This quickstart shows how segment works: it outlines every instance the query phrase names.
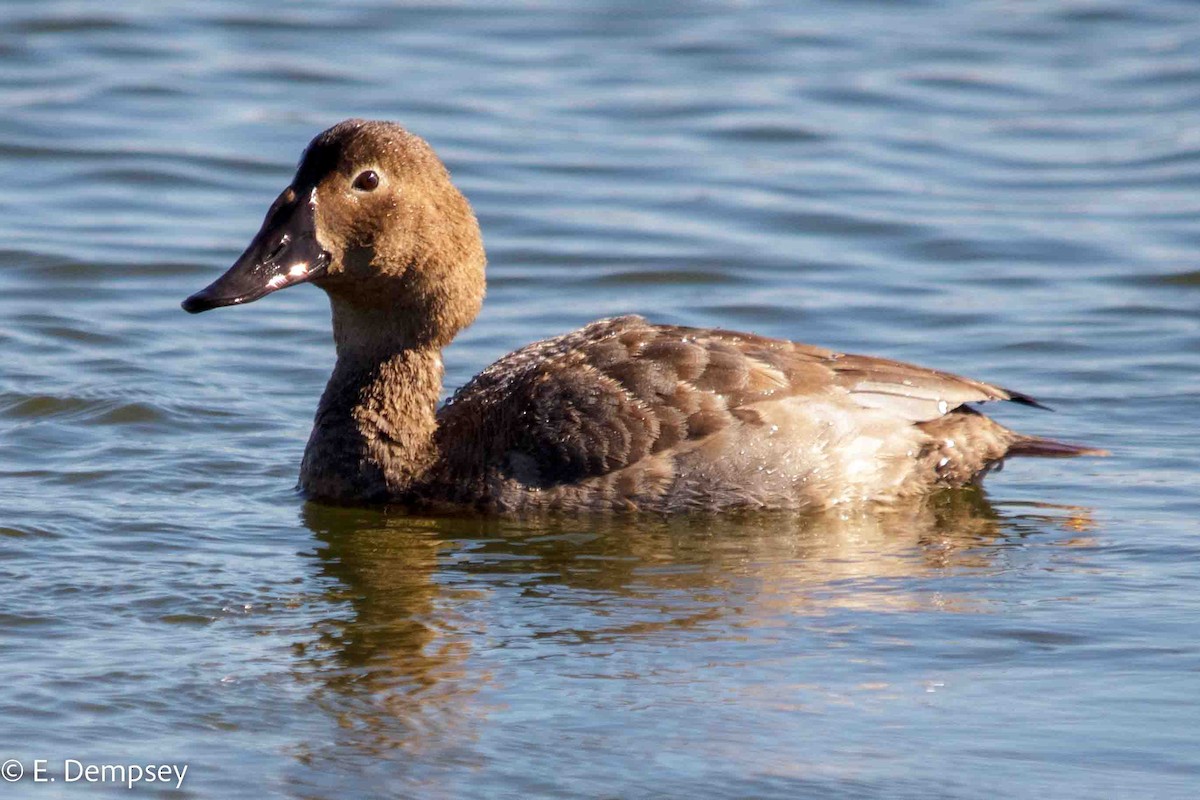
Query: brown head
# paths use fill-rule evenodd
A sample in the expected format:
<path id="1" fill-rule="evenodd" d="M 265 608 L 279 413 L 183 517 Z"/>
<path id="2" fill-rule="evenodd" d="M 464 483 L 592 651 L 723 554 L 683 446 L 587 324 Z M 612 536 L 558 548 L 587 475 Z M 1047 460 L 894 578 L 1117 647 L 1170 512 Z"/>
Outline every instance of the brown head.
<path id="1" fill-rule="evenodd" d="M 445 345 L 477 315 L 483 298 L 485 257 L 479 227 L 468 202 L 454 186 L 444 165 L 425 141 L 393 123 L 352 119 L 340 123 L 314 137 L 303 156 L 295 177 L 271 207 L 259 232 L 236 263 L 219 280 L 185 300 L 182 307 L 193 314 L 220 306 L 250 302 L 285 287 L 309 281 L 329 293 L 333 309 L 335 336 L 340 353 L 346 350 Z"/>

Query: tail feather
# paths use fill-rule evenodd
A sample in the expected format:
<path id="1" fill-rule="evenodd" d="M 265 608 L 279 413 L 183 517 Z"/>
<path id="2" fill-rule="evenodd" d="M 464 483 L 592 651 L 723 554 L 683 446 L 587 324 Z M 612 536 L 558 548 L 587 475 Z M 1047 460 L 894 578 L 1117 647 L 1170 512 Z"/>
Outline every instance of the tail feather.
<path id="1" fill-rule="evenodd" d="M 1106 450 L 1034 436 L 1021 436 L 1010 445 L 1005 456 L 1065 457 L 1089 456 L 1109 456 L 1110 452 Z"/>

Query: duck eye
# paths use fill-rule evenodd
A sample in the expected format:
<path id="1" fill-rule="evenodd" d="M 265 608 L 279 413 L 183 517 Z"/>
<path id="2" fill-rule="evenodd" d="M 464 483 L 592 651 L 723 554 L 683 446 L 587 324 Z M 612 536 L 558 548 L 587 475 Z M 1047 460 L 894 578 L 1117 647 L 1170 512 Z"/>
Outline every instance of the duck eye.
<path id="1" fill-rule="evenodd" d="M 376 172 L 372 170 L 367 170 L 360 173 L 353 181 L 353 188 L 362 191 L 373 191 L 379 184 L 379 178 Z"/>

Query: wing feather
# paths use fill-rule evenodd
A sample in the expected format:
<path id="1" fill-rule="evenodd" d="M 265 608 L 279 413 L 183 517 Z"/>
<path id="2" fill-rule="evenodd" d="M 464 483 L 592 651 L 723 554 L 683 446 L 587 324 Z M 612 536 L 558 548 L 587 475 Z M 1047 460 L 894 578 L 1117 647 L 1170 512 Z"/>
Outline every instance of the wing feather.
<path id="1" fill-rule="evenodd" d="M 505 474 L 532 486 L 549 486 L 607 474 L 681 443 L 710 436 L 733 424 L 756 424 L 751 404 L 785 397 L 845 398 L 862 408 L 883 410 L 914 424 L 936 419 L 967 403 L 1006 400 L 1039 406 L 1031 397 L 986 383 L 887 359 L 834 352 L 812 346 L 731 331 L 650 324 L 639 316 L 602 320 L 570 334 L 530 345 L 497 361 L 461 389 L 440 413 L 439 437 L 474 445 L 455 449 L 469 464 L 458 464 L 457 474 Z"/>

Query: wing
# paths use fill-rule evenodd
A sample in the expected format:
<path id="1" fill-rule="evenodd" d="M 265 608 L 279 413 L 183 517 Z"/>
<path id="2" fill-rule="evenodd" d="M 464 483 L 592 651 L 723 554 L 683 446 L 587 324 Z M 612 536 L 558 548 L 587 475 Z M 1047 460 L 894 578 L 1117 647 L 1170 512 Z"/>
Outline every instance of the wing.
<path id="1" fill-rule="evenodd" d="M 832 356 L 830 365 L 835 374 L 837 383 L 848 390 L 855 401 L 863 407 L 882 409 L 898 414 L 913 422 L 923 422 L 938 418 L 967 403 L 1005 400 L 1043 409 L 1048 408 L 1028 395 L 994 385 L 931 369 L 875 357 L 848 354 Z"/>
<path id="2" fill-rule="evenodd" d="M 674 447 L 713 435 L 731 425 L 757 423 L 755 404 L 785 398 L 832 399 L 853 408 L 884 410 L 912 423 L 935 419 L 966 403 L 1005 399 L 1036 405 L 1032 398 L 984 383 L 885 359 L 839 354 L 817 347 L 736 332 L 649 324 L 638 316 L 602 320 L 570 334 L 530 345 L 497 361 L 462 388 L 439 413 L 439 440 L 456 453 L 456 475 L 480 475 L 492 470 L 530 486 L 547 487 L 607 474 Z"/>

